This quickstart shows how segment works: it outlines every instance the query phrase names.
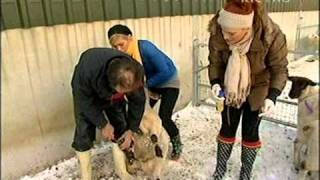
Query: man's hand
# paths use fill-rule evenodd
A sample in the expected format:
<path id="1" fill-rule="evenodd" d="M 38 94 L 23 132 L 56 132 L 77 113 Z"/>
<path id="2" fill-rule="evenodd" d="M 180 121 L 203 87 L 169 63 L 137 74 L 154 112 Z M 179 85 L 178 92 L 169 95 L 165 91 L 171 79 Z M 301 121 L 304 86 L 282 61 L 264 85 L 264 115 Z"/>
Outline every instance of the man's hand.
<path id="1" fill-rule="evenodd" d="M 101 133 L 102 131 L 102 136 L 108 140 L 109 141 L 114 140 L 114 128 L 109 122 L 103 129 L 102 127 Z"/>
<path id="2" fill-rule="evenodd" d="M 265 99 L 264 104 L 261 109 L 262 113 L 261 113 L 258 115 L 259 117 L 269 115 L 272 113 L 273 113 L 275 106 L 275 105 L 273 101 L 269 99 Z"/>
<path id="3" fill-rule="evenodd" d="M 128 149 L 130 146 L 132 142 L 133 141 L 134 141 L 133 135 L 131 130 L 127 130 L 122 136 L 120 139 L 121 141 L 123 138 L 123 141 L 120 145 L 120 149 L 123 150 Z"/>

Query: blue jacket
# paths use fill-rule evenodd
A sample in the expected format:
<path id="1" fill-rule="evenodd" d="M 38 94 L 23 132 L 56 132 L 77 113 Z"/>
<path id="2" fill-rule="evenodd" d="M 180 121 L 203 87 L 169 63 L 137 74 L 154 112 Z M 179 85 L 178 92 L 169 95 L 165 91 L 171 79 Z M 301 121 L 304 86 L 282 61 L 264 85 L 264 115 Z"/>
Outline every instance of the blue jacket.
<path id="1" fill-rule="evenodd" d="M 152 88 L 161 86 L 168 82 L 177 76 L 177 70 L 172 60 L 165 54 L 152 43 L 150 41 L 146 40 L 140 40 L 138 41 L 139 47 L 139 49 L 147 80 L 147 84 L 148 88 Z"/>

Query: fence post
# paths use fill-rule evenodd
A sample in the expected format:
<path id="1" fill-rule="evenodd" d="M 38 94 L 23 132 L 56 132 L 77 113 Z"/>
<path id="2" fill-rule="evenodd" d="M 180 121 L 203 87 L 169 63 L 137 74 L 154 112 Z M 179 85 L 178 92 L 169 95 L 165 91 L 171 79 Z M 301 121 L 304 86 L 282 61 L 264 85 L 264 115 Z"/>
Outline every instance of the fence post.
<path id="1" fill-rule="evenodd" d="M 193 42 L 193 55 L 192 59 L 193 73 L 193 90 L 192 105 L 194 106 L 198 105 L 199 94 L 198 83 L 199 78 L 198 77 L 198 59 L 199 48 L 198 48 L 199 43 L 199 39 L 194 39 Z"/>

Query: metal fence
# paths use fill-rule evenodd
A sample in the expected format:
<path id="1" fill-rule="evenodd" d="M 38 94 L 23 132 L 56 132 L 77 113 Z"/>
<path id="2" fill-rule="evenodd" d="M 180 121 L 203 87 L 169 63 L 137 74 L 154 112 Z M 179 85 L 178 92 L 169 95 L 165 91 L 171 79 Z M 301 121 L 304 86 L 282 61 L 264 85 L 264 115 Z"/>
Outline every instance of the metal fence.
<path id="1" fill-rule="evenodd" d="M 213 99 L 211 99 L 210 83 L 208 77 L 208 63 L 209 65 L 208 56 L 208 44 L 201 42 L 196 38 L 193 42 L 193 83 L 194 81 L 193 88 L 193 105 L 197 106 L 200 105 L 204 105 L 215 106 L 215 103 Z M 262 120 L 265 120 L 292 127 L 297 127 L 297 112 L 298 108 L 297 104 L 298 104 L 296 100 L 290 99 L 288 97 L 288 93 L 292 84 L 288 81 L 282 93 L 277 100 L 275 111 L 272 115 L 263 117 Z"/>
<path id="2" fill-rule="evenodd" d="M 317 22 L 316 24 L 312 25 L 306 25 L 304 24 L 305 20 L 303 16 L 304 8 L 306 0 L 299 0 L 298 7 L 299 11 L 298 18 L 298 23 L 296 29 L 295 50 L 291 53 L 294 53 L 296 59 L 304 55 L 314 55 L 319 57 L 319 23 Z M 319 7 L 319 4 L 316 6 Z"/>
<path id="3" fill-rule="evenodd" d="M 304 26 L 299 22 L 297 26 L 297 30 L 295 42 L 295 49 L 293 52 L 295 55 L 295 59 L 297 59 L 302 56 L 306 55 L 310 55 L 319 56 L 319 24 Z"/>

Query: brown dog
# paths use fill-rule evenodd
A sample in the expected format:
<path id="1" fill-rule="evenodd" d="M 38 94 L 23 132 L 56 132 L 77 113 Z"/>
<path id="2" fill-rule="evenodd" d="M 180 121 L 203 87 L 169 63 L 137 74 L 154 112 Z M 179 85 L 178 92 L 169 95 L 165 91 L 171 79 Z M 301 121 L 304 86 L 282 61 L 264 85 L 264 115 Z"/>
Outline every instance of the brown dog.
<path id="1" fill-rule="evenodd" d="M 319 179 L 319 89 L 318 85 L 314 82 L 307 78 L 301 77 L 293 76 L 288 78 L 292 82 L 292 86 L 288 96 L 291 98 L 298 98 L 299 101 L 298 106 L 298 129 L 297 138 L 294 143 L 294 163 L 297 170 L 299 170 L 299 179 Z"/>
<path id="2" fill-rule="evenodd" d="M 147 108 L 145 112 L 140 125 L 141 133 L 134 133 L 134 143 L 132 148 L 129 152 L 125 153 L 119 148 L 118 144 L 114 144 L 112 149 L 115 165 L 115 170 L 118 176 L 123 180 L 128 180 L 139 179 L 134 176 L 138 171 L 142 171 L 146 175 L 150 176 L 155 179 L 160 179 L 161 174 L 165 165 L 169 147 L 169 137 L 167 133 L 161 124 L 161 120 L 157 113 L 153 109 Z"/>

